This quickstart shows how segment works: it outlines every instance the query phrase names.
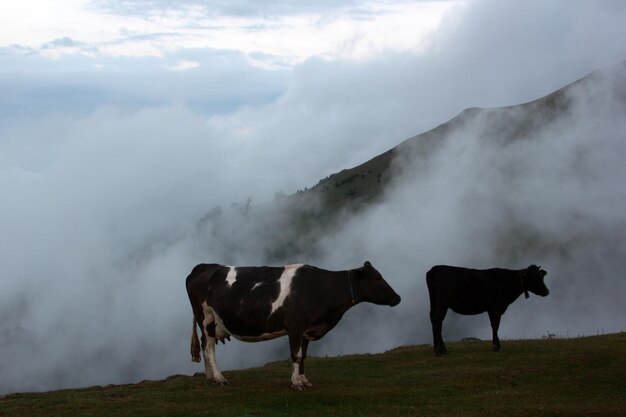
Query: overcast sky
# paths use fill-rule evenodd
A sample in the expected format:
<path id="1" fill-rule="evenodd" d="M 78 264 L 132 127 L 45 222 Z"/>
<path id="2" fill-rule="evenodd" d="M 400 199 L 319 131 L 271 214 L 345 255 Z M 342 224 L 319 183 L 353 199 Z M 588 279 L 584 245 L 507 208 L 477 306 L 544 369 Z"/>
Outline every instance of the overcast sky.
<path id="1" fill-rule="evenodd" d="M 0 21 L 3 31 L 0 41 L 3 45 L 17 45 L 32 48 L 46 57 L 59 57 L 63 55 L 84 55 L 94 58 L 93 66 L 100 60 L 109 57 L 159 57 L 163 67 L 173 71 L 186 71 L 202 65 L 193 55 L 167 56 L 182 50 L 196 49 L 243 52 L 254 65 L 266 67 L 291 67 L 313 56 L 321 56 L 332 59 L 343 58 L 368 58 L 384 51 L 414 51 L 422 48 L 424 38 L 436 27 L 445 12 L 463 2 L 436 1 L 432 2 L 344 1 L 270 1 L 266 2 L 242 1 L 153 1 L 63 0 L 53 3 L 34 0 L 21 2 L 17 5 L 3 5 Z"/>
<path id="2" fill-rule="evenodd" d="M 374 1 L 249 1 L 25 1 L 0 3 L 0 263 L 3 269 L 0 285 L 0 367 L 0 392 L 127 382 L 201 370 L 187 358 L 191 317 L 183 283 L 192 266 L 201 261 L 221 261 L 195 247 L 191 235 L 196 223 L 210 208 L 252 199 L 255 203 L 270 201 L 276 192 L 292 193 L 342 169 L 365 161 L 408 138 L 445 122 L 469 106 L 492 107 L 512 105 L 538 98 L 591 72 L 626 59 L 623 29 L 626 22 L 626 4 L 621 1 L 546 0 Z M 379 217 L 370 213 L 358 225 L 369 225 L 370 234 L 352 233 L 335 237 L 332 244 L 353 247 L 357 235 L 363 251 L 325 259 L 323 267 L 350 268 L 370 257 L 395 273 L 408 270 L 410 256 L 380 257 L 374 225 Z M 264 358 L 286 358 L 284 339 L 267 348 L 233 343 L 217 354 L 227 368 L 262 364 L 253 352 L 264 350 Z M 394 347 L 393 343 L 427 343 L 422 334 L 407 332 L 361 344 L 360 349 L 376 351 Z M 349 352 L 349 346 L 332 343 L 327 354 Z M 603 325 L 590 320 L 583 332 Z M 444 246 L 432 259 L 436 263 L 447 250 Z M 396 285 L 402 289 L 416 289 L 405 282 Z M 250 256 L 240 262 L 254 263 L 260 260 Z"/>

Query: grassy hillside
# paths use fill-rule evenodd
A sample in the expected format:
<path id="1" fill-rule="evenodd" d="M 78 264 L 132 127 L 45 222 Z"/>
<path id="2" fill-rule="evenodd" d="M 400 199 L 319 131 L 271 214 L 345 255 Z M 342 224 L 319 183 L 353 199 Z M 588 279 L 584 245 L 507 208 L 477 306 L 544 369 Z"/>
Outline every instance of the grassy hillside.
<path id="1" fill-rule="evenodd" d="M 543 97 L 526 103 L 498 108 L 469 108 L 450 120 L 430 130 L 405 140 L 395 147 L 358 166 L 332 174 L 307 190 L 291 196 L 295 205 L 306 206 L 304 197 L 314 197 L 322 202 L 316 207 L 327 218 L 332 218 L 342 210 L 358 210 L 382 196 L 387 186 L 400 172 L 400 165 L 408 162 L 419 163 L 445 142 L 453 132 L 461 130 L 469 123 L 478 118 L 483 119 L 485 126 L 483 136 L 494 138 L 494 145 L 532 138 L 533 133 L 564 117 L 571 110 L 573 90 L 586 87 L 597 79 L 606 76 L 607 71 L 612 71 L 619 75 L 615 86 L 622 94 L 626 94 L 626 61 L 604 70 L 598 70 Z"/>
<path id="2" fill-rule="evenodd" d="M 430 345 L 403 347 L 378 355 L 355 355 L 333 358 L 308 358 L 307 375 L 316 387 L 302 394 L 289 389 L 290 365 L 287 361 L 271 363 L 264 367 L 224 373 L 232 385 L 223 388 L 207 382 L 200 373 L 193 376 L 174 376 L 162 381 L 146 381 L 136 384 L 25 394 L 13 394 L 0 399 L 0 416 L 283 416 L 557 416 L 626 416 L 626 333 L 570 339 L 550 339 L 504 342 L 502 353 L 491 352 L 489 341 L 465 341 L 448 344 L 450 355 L 442 358 L 434 357 Z"/>
<path id="3" fill-rule="evenodd" d="M 571 89 L 592 79 L 594 74 L 590 75 L 537 100 L 518 105 L 494 109 L 470 108 L 465 110 L 451 120 L 423 133 L 407 139 L 395 147 L 355 167 L 343 170 L 319 181 L 316 185 L 289 197 L 294 205 L 311 209 L 307 203 L 312 198 L 319 200 L 320 204 L 313 207 L 313 211 L 318 210 L 327 218 L 332 218 L 342 210 L 358 210 L 382 196 L 387 186 L 400 172 L 400 164 L 425 158 L 446 141 L 450 134 L 478 117 L 486 118 L 488 127 L 483 134 L 495 137 L 502 143 L 523 139 L 537 130 L 564 115 L 570 109 L 571 99 L 567 97 Z"/>

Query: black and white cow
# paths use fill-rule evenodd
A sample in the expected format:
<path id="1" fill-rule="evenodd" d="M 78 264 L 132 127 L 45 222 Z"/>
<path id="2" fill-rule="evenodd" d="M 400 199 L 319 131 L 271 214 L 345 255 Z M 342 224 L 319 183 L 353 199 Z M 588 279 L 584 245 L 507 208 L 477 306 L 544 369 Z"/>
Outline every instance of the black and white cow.
<path id="1" fill-rule="evenodd" d="M 400 302 L 400 297 L 368 261 L 362 267 L 345 271 L 328 271 L 312 266 L 300 264 L 277 267 L 236 267 L 213 264 L 198 264 L 186 279 L 187 290 L 194 315 L 191 348 L 192 360 L 200 363 L 200 346 L 203 350 L 206 377 L 213 380 L 218 384 L 228 384 L 218 368 L 215 357 L 215 347 L 218 341 L 223 341 L 231 335 L 240 340 L 248 342 L 264 341 L 288 335 L 293 369 L 291 379 L 292 387 L 300 391 L 312 386 L 304 375 L 304 362 L 309 341 L 318 340 L 334 327 L 349 308 L 361 302 L 395 306 Z M 197 323 L 201 329 L 201 347 L 196 330 Z"/>
<path id="2" fill-rule="evenodd" d="M 442 323 L 449 308 L 457 313 L 465 315 L 474 315 L 487 312 L 491 321 L 493 349 L 497 351 L 501 349 L 498 332 L 501 317 L 505 312 L 510 304 L 516 300 L 523 292 L 528 299 L 528 291 L 544 297 L 548 295 L 549 291 L 544 282 L 545 271 L 534 264 L 523 270 L 512 270 L 497 268 L 481 270 L 450 266 L 440 265 L 432 268 L 425 274 L 430 298 L 430 316 L 433 334 L 435 355 L 439 356 L 448 353 L 442 337 Z"/>

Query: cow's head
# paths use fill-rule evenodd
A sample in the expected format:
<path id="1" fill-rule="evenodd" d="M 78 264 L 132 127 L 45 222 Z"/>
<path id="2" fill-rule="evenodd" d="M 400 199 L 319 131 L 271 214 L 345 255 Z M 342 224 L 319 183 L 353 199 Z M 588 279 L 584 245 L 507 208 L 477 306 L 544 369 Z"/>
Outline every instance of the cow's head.
<path id="1" fill-rule="evenodd" d="M 547 273 L 544 269 L 543 271 L 540 266 L 532 265 L 524 270 L 524 285 L 527 290 L 532 292 L 537 295 L 545 297 L 550 293 L 544 282 L 544 278 Z"/>
<path id="2" fill-rule="evenodd" d="M 380 273 L 372 266 L 370 262 L 365 262 L 364 266 L 353 271 L 353 284 L 357 293 L 362 300 L 380 305 L 387 305 L 394 306 L 400 303 L 401 298 L 384 279 Z"/>

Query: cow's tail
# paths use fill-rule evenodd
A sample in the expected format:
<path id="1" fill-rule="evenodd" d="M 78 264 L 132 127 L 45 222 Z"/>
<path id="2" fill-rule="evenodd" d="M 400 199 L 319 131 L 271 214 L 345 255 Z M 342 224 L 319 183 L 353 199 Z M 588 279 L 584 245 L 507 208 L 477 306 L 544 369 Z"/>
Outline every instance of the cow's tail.
<path id="1" fill-rule="evenodd" d="M 195 315 L 193 317 L 193 321 L 191 339 L 191 354 L 193 362 L 200 362 L 200 342 L 198 338 L 197 331 L 197 323 Z"/>

